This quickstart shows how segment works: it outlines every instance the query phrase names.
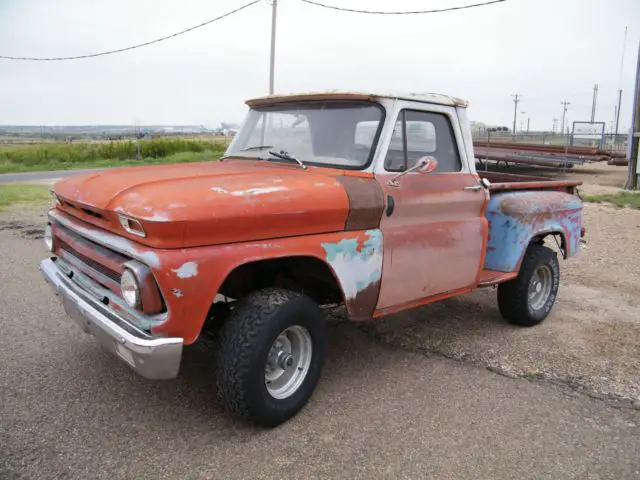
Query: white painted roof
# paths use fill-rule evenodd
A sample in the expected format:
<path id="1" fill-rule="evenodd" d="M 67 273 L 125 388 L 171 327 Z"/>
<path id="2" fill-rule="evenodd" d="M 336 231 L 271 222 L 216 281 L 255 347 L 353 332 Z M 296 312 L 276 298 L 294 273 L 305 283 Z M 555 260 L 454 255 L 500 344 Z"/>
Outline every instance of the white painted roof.
<path id="1" fill-rule="evenodd" d="M 446 95 L 431 93 L 382 93 L 370 91 L 329 90 L 325 91 L 306 92 L 286 94 L 278 94 L 256 98 L 246 101 L 247 105 L 252 106 L 264 105 L 292 101 L 315 100 L 365 100 L 374 101 L 381 98 L 394 99 L 400 99 L 452 106 L 463 107 L 468 107 L 468 102 L 464 100 Z"/>

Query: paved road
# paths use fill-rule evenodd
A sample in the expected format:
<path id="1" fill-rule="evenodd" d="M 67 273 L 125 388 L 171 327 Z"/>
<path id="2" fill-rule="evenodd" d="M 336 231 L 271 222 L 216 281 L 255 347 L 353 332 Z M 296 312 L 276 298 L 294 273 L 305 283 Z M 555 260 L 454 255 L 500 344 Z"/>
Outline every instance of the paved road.
<path id="1" fill-rule="evenodd" d="M 33 172 L 16 173 L 4 174 L 0 174 L 0 183 L 5 183 L 20 182 L 24 183 L 35 182 L 39 182 L 66 177 L 77 174 L 96 172 L 105 169 L 85 169 L 83 170 L 73 170 L 55 171 Z"/>
<path id="2" fill-rule="evenodd" d="M 37 271 L 37 263 L 44 254 L 38 240 L 24 239 L 20 230 L 0 231 L 3 264 L 0 274 L 0 479 L 106 478 L 156 479 L 305 478 L 571 479 L 640 479 L 640 411 L 611 408 L 602 402 L 550 384 L 503 377 L 475 366 L 409 352 L 375 341 L 349 324 L 332 327 L 325 374 L 310 404 L 295 419 L 274 430 L 260 430 L 236 421 L 213 404 L 211 357 L 203 344 L 186 352 L 180 379 L 161 382 L 145 381 L 100 348 L 67 319 Z"/>

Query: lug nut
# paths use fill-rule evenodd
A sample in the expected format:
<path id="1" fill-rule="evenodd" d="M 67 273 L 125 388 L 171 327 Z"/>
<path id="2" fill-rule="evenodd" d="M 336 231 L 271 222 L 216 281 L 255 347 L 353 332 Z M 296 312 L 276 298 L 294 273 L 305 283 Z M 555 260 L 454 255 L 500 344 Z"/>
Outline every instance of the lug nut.
<path id="1" fill-rule="evenodd" d="M 278 355 L 278 363 L 280 367 L 280 368 L 285 369 L 289 368 L 293 365 L 294 361 L 293 360 L 293 356 L 289 353 L 284 351 L 280 351 Z"/>

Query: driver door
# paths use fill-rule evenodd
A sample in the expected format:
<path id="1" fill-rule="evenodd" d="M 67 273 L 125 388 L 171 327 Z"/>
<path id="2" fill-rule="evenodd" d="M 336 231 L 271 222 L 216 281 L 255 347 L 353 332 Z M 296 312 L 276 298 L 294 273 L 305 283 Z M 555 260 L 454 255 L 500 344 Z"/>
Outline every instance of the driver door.
<path id="1" fill-rule="evenodd" d="M 466 159 L 462 136 L 457 120 L 455 107 L 428 105 L 429 111 L 411 110 L 414 102 L 403 107 L 402 103 L 398 106 L 395 126 L 383 166 L 377 168 L 376 177 L 384 190 L 387 208 L 381 221 L 384 249 L 383 273 L 376 314 L 386 314 L 470 289 L 476 285 L 484 259 L 484 244 L 487 234 L 487 222 L 484 216 L 484 209 L 488 195 L 479 182 L 478 176 L 470 171 L 468 162 L 475 159 Z M 438 163 L 437 168 L 431 173 L 415 171 L 399 177 L 395 186 L 388 181 L 415 164 L 417 159 L 424 156 L 434 156 Z"/>

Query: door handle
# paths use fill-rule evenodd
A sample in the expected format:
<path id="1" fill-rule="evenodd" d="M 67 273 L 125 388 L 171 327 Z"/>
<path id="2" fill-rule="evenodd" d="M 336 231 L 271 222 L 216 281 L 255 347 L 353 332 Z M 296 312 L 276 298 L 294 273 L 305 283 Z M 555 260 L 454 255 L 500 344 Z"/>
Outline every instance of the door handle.
<path id="1" fill-rule="evenodd" d="M 463 187 L 464 190 L 477 191 L 482 189 L 484 187 L 481 185 L 475 185 L 471 186 L 467 186 Z"/>

